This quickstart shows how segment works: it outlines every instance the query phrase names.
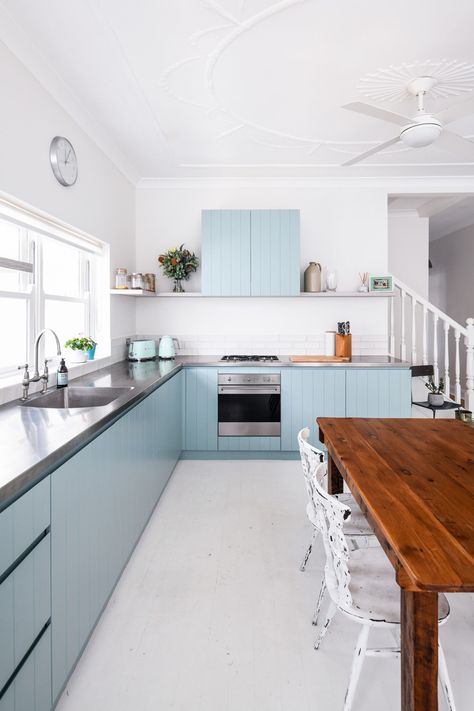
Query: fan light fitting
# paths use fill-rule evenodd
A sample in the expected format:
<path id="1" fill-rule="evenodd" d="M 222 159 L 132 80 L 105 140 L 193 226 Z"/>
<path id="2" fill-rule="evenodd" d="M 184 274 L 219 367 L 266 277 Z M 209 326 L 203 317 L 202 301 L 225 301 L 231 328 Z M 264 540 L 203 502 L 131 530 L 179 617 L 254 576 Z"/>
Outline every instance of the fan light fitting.
<path id="1" fill-rule="evenodd" d="M 400 139 L 403 143 L 412 148 L 418 148 L 431 145 L 439 136 L 443 129 L 442 123 L 432 116 L 425 114 L 420 117 L 421 123 L 414 122 L 401 129 L 400 135 Z"/>

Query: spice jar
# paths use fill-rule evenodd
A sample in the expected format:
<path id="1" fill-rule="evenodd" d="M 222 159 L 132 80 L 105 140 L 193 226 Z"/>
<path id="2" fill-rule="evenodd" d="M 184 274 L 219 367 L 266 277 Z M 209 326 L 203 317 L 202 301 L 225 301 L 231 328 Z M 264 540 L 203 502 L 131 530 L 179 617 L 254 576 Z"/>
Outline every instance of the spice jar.
<path id="1" fill-rule="evenodd" d="M 131 276 L 131 288 L 134 289 L 144 289 L 144 281 L 142 273 L 132 273 Z"/>
<path id="2" fill-rule="evenodd" d="M 127 269 L 123 268 L 116 268 L 115 273 L 115 289 L 128 289 L 127 282 Z"/>
<path id="3" fill-rule="evenodd" d="M 145 290 L 155 293 L 156 290 L 155 275 L 154 273 L 146 273 L 144 276 Z"/>

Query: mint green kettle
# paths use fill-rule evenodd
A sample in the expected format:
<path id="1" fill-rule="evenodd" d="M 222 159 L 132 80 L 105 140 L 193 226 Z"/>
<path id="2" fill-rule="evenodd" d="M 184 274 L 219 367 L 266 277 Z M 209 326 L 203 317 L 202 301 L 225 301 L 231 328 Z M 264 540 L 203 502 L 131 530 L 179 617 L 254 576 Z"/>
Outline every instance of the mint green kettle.
<path id="1" fill-rule="evenodd" d="M 176 353 L 175 350 L 175 343 L 177 348 L 179 348 L 178 340 L 170 336 L 162 336 L 159 343 L 159 350 L 158 354 L 160 359 L 166 360 L 175 358 Z"/>

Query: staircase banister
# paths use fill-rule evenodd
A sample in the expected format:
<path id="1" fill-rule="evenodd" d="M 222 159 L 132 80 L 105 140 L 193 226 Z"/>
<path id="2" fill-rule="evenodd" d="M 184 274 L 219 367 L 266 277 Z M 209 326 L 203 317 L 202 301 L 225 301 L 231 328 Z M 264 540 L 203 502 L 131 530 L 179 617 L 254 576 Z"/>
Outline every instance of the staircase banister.
<path id="1" fill-rule="evenodd" d="M 409 295 L 413 299 L 424 307 L 429 311 L 437 315 L 439 319 L 447 323 L 456 331 L 465 336 L 468 334 L 468 329 L 460 324 L 450 317 L 408 286 L 398 279 L 397 277 L 393 276 L 393 282 L 394 286 Z"/>

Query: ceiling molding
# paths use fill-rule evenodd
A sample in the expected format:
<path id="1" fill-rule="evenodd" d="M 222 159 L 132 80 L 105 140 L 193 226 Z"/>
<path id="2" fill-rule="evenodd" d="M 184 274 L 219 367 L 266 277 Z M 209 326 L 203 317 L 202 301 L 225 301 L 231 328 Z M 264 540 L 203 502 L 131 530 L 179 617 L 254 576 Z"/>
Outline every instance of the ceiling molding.
<path id="1" fill-rule="evenodd" d="M 474 195 L 474 176 L 466 177 L 453 176 L 449 177 L 411 177 L 405 176 L 384 178 L 375 176 L 365 176 L 343 177 L 332 176 L 332 177 L 199 177 L 157 178 L 141 178 L 136 185 L 136 190 L 175 189 L 189 189 L 203 187 L 219 189 L 256 187 L 261 188 L 361 188 L 386 190 L 389 194 L 403 193 L 407 194 L 428 193 L 440 193 L 444 194 L 463 193 L 467 195 Z"/>
<path id="2" fill-rule="evenodd" d="M 2 6 L 0 8 L 0 39 L 52 97 L 69 115 L 106 156 L 131 183 L 135 185 L 139 181 L 140 176 L 138 171 L 119 149 L 106 130 L 92 115 L 64 81 L 53 67 L 36 47 L 24 31 Z"/>

